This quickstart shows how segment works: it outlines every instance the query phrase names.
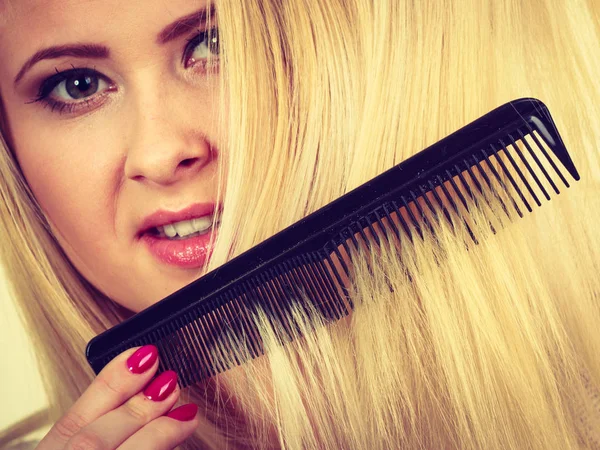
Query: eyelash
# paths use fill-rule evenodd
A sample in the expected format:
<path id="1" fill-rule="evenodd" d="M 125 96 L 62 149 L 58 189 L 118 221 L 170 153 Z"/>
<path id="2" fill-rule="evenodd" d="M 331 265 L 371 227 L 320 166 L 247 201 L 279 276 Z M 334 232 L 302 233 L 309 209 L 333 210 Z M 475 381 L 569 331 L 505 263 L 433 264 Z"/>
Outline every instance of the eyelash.
<path id="1" fill-rule="evenodd" d="M 214 27 L 203 31 L 198 30 L 197 34 L 187 41 L 182 57 L 182 63 L 186 69 L 193 66 L 188 66 L 187 62 L 196 46 L 207 40 L 208 42 L 209 51 L 216 48 L 216 55 L 211 55 L 209 59 L 211 63 L 218 59 L 219 51 L 219 45 L 218 28 Z M 216 39 L 216 43 L 211 43 L 211 40 Z"/>
<path id="2" fill-rule="evenodd" d="M 52 112 L 56 112 L 60 114 L 66 113 L 68 114 L 77 112 L 90 110 L 102 102 L 107 93 L 115 90 L 114 86 L 103 76 L 93 68 L 84 67 L 78 68 L 74 68 L 62 71 L 56 70 L 56 74 L 44 80 L 39 87 L 37 96 L 28 103 L 42 103 L 45 108 L 50 108 Z M 193 68 L 197 64 L 201 64 L 202 71 L 210 71 L 218 67 L 218 30 L 217 27 L 201 31 L 200 30 L 190 39 L 188 39 L 184 48 L 182 58 L 182 63 L 185 69 Z M 102 93 L 96 93 L 77 101 L 64 102 L 53 98 L 49 95 L 63 82 L 73 78 L 78 79 L 84 77 L 89 77 L 108 84 L 108 86 Z M 217 55 L 212 55 L 208 59 L 203 59 L 189 64 L 188 62 L 196 47 L 206 40 L 213 39 L 216 37 L 216 44 L 207 43 L 210 52 L 216 47 Z"/>

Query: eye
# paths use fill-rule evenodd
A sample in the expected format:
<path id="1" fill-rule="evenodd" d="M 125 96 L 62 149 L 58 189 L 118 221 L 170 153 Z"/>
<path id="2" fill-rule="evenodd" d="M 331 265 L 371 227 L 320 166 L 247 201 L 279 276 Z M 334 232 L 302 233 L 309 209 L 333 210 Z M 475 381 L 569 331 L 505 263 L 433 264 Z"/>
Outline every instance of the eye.
<path id="1" fill-rule="evenodd" d="M 186 69 L 192 67 L 201 61 L 205 67 L 208 61 L 218 60 L 220 50 L 219 45 L 218 28 L 212 28 L 201 32 L 189 40 L 184 50 L 183 59 L 183 64 Z"/>
<path id="2" fill-rule="evenodd" d="M 97 93 L 103 82 L 96 74 L 83 74 L 70 77 L 61 82 L 55 89 L 58 96 L 70 97 L 70 98 L 79 100 L 80 99 L 85 98 Z"/>
<path id="3" fill-rule="evenodd" d="M 115 86 L 111 84 L 106 78 L 96 71 L 88 68 L 72 68 L 74 69 L 59 72 L 43 81 L 39 88 L 38 96 L 29 103 L 35 103 L 39 102 L 47 106 L 51 107 L 52 111 L 73 113 L 87 111 L 91 110 L 103 103 L 106 99 L 106 94 L 110 91 L 115 90 Z"/>
<path id="4" fill-rule="evenodd" d="M 95 71 L 90 69 L 74 69 L 60 72 L 45 80 L 40 87 L 37 99 L 37 101 L 49 98 L 64 102 L 71 102 L 85 99 L 105 90 L 110 87 L 108 82 L 99 74 Z"/>

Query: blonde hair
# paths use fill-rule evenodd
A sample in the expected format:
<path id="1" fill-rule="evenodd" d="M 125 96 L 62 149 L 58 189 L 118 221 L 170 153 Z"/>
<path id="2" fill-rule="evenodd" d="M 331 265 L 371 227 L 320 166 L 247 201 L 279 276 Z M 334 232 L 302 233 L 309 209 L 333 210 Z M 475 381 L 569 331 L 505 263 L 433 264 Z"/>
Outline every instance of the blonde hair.
<path id="1" fill-rule="evenodd" d="M 330 0 L 256 1 L 220 0 L 216 2 L 222 50 L 222 89 L 228 103 L 228 145 L 221 169 L 227 175 L 221 228 L 210 270 L 500 104 L 518 97 L 530 96 L 542 99 L 549 107 L 582 175 L 582 181 L 526 218 L 507 225 L 497 236 L 487 235 L 475 249 L 466 250 L 454 232 L 440 228 L 437 239 L 401 248 L 401 259 L 384 247 L 377 258 L 359 257 L 351 287 L 356 308 L 352 315 L 334 326 L 319 329 L 283 348 L 273 345 L 269 355 L 211 380 L 189 394 L 204 405 L 207 419 L 197 436 L 208 448 L 223 448 L 228 443 L 258 447 L 307 448 L 600 448 L 600 404 L 599 268 L 598 218 L 600 87 L 594 77 L 600 70 L 600 13 L 592 0 L 501 1 L 404 2 L 397 0 Z M 93 378 L 83 356 L 86 341 L 127 314 L 82 279 L 60 251 L 7 146 L 0 154 L 0 218 L 6 237 L 0 245 L 14 293 L 34 340 L 55 420 L 80 394 Z M 238 401 L 241 420 L 226 408 L 221 388 Z M 277 332 L 261 326 L 267 344 Z M 251 431 L 239 437 L 238 420 Z M 372 274 L 360 263 L 370 261 Z M 62 360 L 52 357 L 60 347 Z"/>

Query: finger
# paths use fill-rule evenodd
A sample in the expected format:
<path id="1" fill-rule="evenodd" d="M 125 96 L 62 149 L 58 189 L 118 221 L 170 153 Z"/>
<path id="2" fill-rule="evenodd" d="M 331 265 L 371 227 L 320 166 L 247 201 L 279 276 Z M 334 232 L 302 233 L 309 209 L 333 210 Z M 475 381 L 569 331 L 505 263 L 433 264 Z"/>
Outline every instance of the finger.
<path id="1" fill-rule="evenodd" d="M 68 440 L 80 430 L 108 412 L 121 405 L 131 397 L 142 390 L 155 373 L 158 367 L 158 352 L 156 347 L 150 345 L 139 348 L 132 348 L 115 357 L 100 373 L 70 409 L 51 429 L 38 446 L 38 450 L 62 448 Z"/>
<path id="2" fill-rule="evenodd" d="M 118 449 L 121 450 L 137 450 L 141 448 L 152 450 L 171 450 L 181 444 L 193 434 L 199 423 L 197 413 L 198 407 L 193 404 L 188 404 L 175 409 L 166 416 L 159 417 L 145 426 L 123 443 Z"/>
<path id="3" fill-rule="evenodd" d="M 67 447 L 80 448 L 88 448 L 79 444 L 82 442 L 86 443 L 93 442 L 97 444 L 95 448 L 108 449 L 115 449 L 127 439 L 151 421 L 167 413 L 176 402 L 180 393 L 177 384 L 177 375 L 172 370 L 159 374 L 142 392 L 135 395 L 122 405 L 104 415 L 81 430 L 69 441 Z"/>

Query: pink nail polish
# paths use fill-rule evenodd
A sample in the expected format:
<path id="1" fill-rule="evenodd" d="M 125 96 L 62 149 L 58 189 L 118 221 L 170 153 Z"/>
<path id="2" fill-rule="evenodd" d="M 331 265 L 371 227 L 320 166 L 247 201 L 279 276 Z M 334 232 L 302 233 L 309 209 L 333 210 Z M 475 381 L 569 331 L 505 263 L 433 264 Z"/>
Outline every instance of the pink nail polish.
<path id="1" fill-rule="evenodd" d="M 140 348 L 130 356 L 127 360 L 127 366 L 130 372 L 136 374 L 140 374 L 144 372 L 152 367 L 156 361 L 158 357 L 158 352 L 156 347 L 152 345 L 147 345 Z"/>
<path id="2" fill-rule="evenodd" d="M 167 371 L 162 373 L 158 376 L 148 385 L 144 391 L 144 395 L 151 400 L 156 401 L 161 401 L 167 398 L 175 389 L 177 385 L 177 374 L 173 371 Z"/>
<path id="3" fill-rule="evenodd" d="M 181 421 L 189 421 L 195 418 L 198 410 L 198 406 L 194 404 L 186 404 L 175 409 L 168 413 L 167 416 L 176 420 Z"/>

